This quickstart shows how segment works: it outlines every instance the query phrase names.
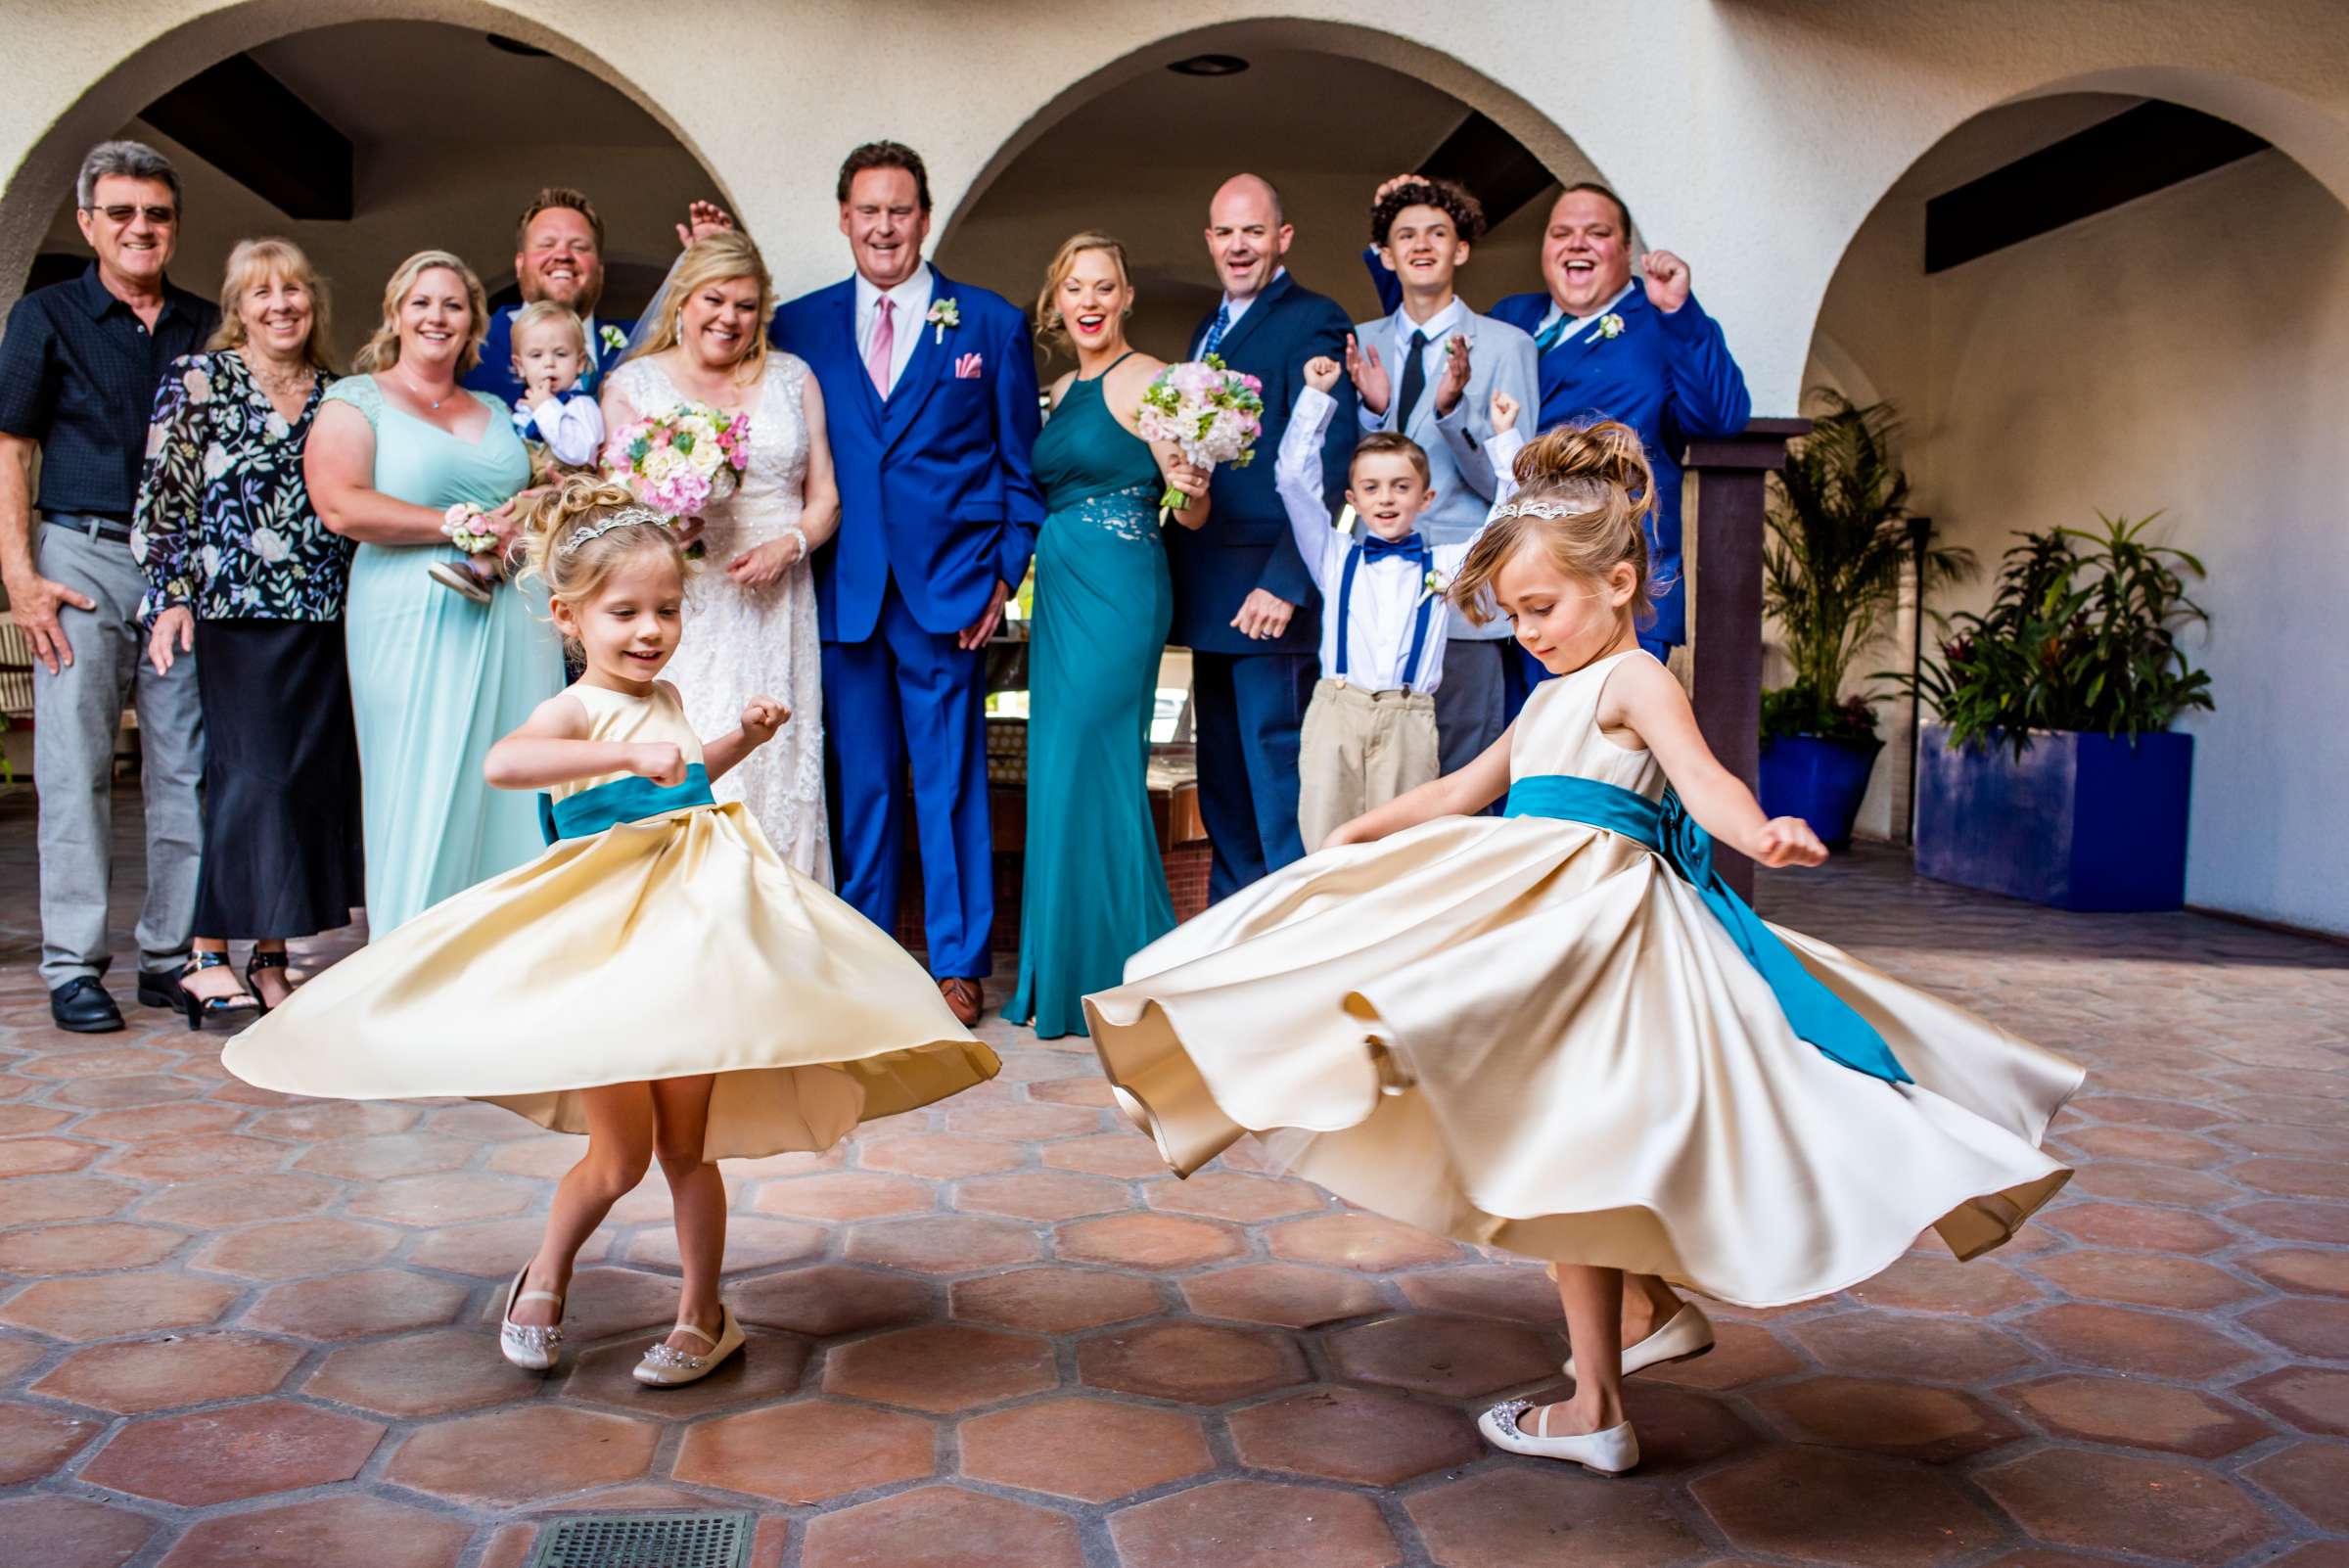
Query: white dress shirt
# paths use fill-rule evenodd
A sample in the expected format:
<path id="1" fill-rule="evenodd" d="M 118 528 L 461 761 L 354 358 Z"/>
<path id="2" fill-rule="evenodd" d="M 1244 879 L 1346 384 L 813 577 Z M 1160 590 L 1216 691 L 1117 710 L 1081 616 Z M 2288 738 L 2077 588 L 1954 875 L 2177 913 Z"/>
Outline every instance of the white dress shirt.
<path id="1" fill-rule="evenodd" d="M 1635 278 L 1614 296 L 1587 314 L 1570 320 L 1558 340 L 1559 345 L 1573 341 L 1588 323 L 1592 323 L 1613 311 L 1638 284 Z M 1549 309 L 1532 334 L 1538 341 L 1562 316 L 1562 308 L 1553 298 Z"/>
<path id="2" fill-rule="evenodd" d="M 893 345 L 888 386 L 892 392 L 908 364 L 922 333 L 931 329 L 926 320 L 934 292 L 933 272 L 926 261 L 904 282 L 887 291 L 892 306 Z M 855 275 L 855 336 L 859 364 L 869 364 L 870 352 L 880 316 L 879 302 L 884 293 L 860 272 Z"/>
<path id="3" fill-rule="evenodd" d="M 1267 283 L 1264 290 L 1243 299 L 1235 299 L 1226 292 L 1221 301 L 1221 308 L 1228 313 L 1225 335 L 1236 329 L 1244 315 L 1270 286 L 1286 273 L 1286 265 L 1280 265 Z M 1208 334 L 1213 331 L 1212 317 L 1209 325 L 1202 331 L 1192 345 L 1194 359 L 1202 354 Z"/>
<path id="4" fill-rule="evenodd" d="M 1405 365 L 1404 358 L 1413 333 L 1426 333 L 1428 341 L 1421 354 L 1425 385 L 1418 407 L 1413 410 L 1414 419 L 1421 409 L 1433 411 L 1436 390 L 1443 374 L 1448 339 L 1464 325 L 1471 313 L 1456 295 L 1425 323 L 1412 320 L 1405 307 L 1399 306 L 1392 319 L 1398 351 L 1393 362 L 1385 366 L 1389 385 L 1388 409 L 1375 414 L 1358 399 L 1358 421 L 1364 433 L 1391 427 L 1390 415 L 1399 412 Z"/>
<path id="5" fill-rule="evenodd" d="M 1364 560 L 1357 567 L 1351 601 L 1347 604 L 1347 683 L 1374 691 L 1408 689 L 1433 694 L 1440 685 L 1447 638 L 1445 605 L 1431 604 L 1429 625 L 1416 669 L 1408 669 L 1418 607 L 1431 590 L 1420 568 L 1411 560 L 1391 557 L 1375 562 Z M 1336 530 L 1322 491 L 1321 441 L 1337 407 L 1333 397 L 1310 387 L 1301 392 L 1275 460 L 1275 483 L 1305 562 L 1323 598 L 1319 659 L 1322 677 L 1338 680 L 1339 599 L 1348 556 L 1360 547 L 1350 534 Z M 1493 436 L 1490 444 L 1500 485 L 1496 505 L 1514 493 L 1513 459 L 1524 438 L 1513 430 Z M 1473 539 L 1430 548 L 1430 568 L 1447 580 L 1457 574 Z"/>
<path id="6" fill-rule="evenodd" d="M 518 426 L 527 422 L 560 464 L 570 468 L 588 468 L 595 463 L 605 440 L 605 429 L 596 397 L 574 390 L 551 396 L 516 416 Z"/>

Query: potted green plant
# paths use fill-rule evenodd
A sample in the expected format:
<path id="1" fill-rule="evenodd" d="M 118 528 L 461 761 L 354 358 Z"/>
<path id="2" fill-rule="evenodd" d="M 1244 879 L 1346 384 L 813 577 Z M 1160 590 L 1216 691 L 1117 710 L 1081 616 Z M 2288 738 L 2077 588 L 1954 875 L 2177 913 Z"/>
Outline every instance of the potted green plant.
<path id="1" fill-rule="evenodd" d="M 1926 876 L 2077 910 L 2175 909 L 2183 903 L 2193 738 L 2169 728 L 2184 713 L 2214 708 L 2207 671 L 2194 669 L 2178 641 L 2181 630 L 2208 619 L 2185 589 L 2202 563 L 2186 551 L 2152 543 L 2144 535 L 2158 514 L 2136 521 L 2099 516 L 2100 531 L 2066 529 L 2025 534 L 2004 556 L 1996 596 L 1987 612 L 1945 619 L 1942 656 L 1895 679 L 1933 707 L 1939 721 L 1925 727 L 1919 757 L 1916 866 Z"/>
<path id="2" fill-rule="evenodd" d="M 1900 423 L 1890 403 L 1857 406 L 1838 392 L 1820 388 L 1812 393 L 1819 409 L 1809 434 L 1790 444 L 1786 466 L 1774 479 L 1768 510 L 1764 565 L 1765 608 L 1779 625 L 1793 671 L 1792 681 L 1762 696 L 1759 796 L 1767 812 L 1801 817 L 1831 847 L 1847 844 L 1880 746 L 1871 698 L 1842 691 L 1853 661 L 1889 633 L 1913 545 L 1909 525 L 1909 480 L 1892 453 Z M 1921 557 L 1927 587 L 1967 576 L 1974 568 L 1969 551 L 1928 546 Z"/>

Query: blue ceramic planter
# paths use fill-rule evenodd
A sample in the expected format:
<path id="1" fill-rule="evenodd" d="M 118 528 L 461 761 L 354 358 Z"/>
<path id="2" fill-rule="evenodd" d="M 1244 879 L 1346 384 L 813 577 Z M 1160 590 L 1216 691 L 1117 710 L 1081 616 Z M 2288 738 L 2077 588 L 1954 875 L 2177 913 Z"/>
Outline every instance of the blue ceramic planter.
<path id="1" fill-rule="evenodd" d="M 1881 744 L 1879 740 L 1846 741 L 1808 735 L 1776 737 L 1762 743 L 1759 760 L 1758 797 L 1768 816 L 1794 816 L 1803 819 L 1830 850 L 1847 847 Z"/>
<path id="2" fill-rule="evenodd" d="M 1920 751 L 1914 866 L 1925 876 L 2079 912 L 2178 910 L 2184 900 L 2192 736 L 2179 733 L 2147 733 L 2131 740 L 2074 731 L 2036 732 L 2019 761 L 2008 748 L 1951 749 L 1944 725 L 1926 725 Z"/>

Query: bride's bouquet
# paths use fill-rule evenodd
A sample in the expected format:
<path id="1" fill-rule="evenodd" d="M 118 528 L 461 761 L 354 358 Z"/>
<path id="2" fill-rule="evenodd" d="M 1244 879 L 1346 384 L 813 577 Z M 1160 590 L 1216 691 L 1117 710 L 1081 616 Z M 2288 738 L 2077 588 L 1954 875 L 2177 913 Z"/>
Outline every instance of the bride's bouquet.
<path id="1" fill-rule="evenodd" d="M 1168 365 L 1145 392 L 1137 417 L 1137 433 L 1146 440 L 1174 442 L 1191 464 L 1210 470 L 1219 465 L 1244 467 L 1253 459 L 1255 443 L 1262 431 L 1262 382 L 1256 377 L 1229 370 L 1221 357 L 1210 353 L 1203 360 Z M 1190 498 L 1171 484 L 1161 496 L 1159 520 L 1163 527 L 1170 512 L 1186 506 Z"/>
<path id="2" fill-rule="evenodd" d="M 615 435 L 606 450 L 606 469 L 632 491 L 641 504 L 668 517 L 696 517 L 710 505 L 729 497 L 748 463 L 749 425 L 747 415 L 728 416 L 707 403 L 683 402 L 665 413 L 644 417 Z"/>

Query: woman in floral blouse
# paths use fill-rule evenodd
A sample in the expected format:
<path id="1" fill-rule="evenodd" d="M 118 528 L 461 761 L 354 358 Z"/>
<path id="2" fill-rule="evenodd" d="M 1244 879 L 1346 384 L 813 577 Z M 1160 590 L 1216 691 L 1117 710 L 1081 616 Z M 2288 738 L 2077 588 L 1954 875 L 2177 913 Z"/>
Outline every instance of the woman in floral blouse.
<path id="1" fill-rule="evenodd" d="M 195 658 L 207 744 L 197 932 L 189 972 L 190 1020 L 269 1008 L 289 993 L 285 940 L 344 925 L 363 897 L 359 779 L 342 623 L 352 545 L 321 525 L 304 486 L 303 448 L 328 377 L 328 299 L 301 251 L 282 239 L 243 241 L 229 256 L 221 300 L 222 324 L 205 351 L 175 360 L 158 388 L 131 544 L 150 585 L 140 613 L 151 629 L 147 656 L 160 671 L 181 657 Z M 229 938 L 254 940 L 242 990 L 225 956 Z"/>

